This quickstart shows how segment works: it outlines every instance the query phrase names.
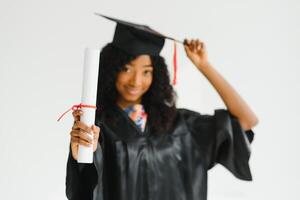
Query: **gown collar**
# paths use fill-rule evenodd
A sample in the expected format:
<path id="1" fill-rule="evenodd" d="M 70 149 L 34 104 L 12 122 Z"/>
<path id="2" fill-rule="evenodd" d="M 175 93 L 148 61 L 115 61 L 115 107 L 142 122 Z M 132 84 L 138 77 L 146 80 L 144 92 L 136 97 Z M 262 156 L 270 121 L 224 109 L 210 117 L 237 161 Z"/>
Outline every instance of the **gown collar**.
<path id="1" fill-rule="evenodd" d="M 135 122 L 135 123 L 139 128 L 142 132 L 144 132 L 146 123 L 147 121 L 147 113 L 146 113 L 143 105 L 141 104 L 135 104 L 130 106 L 129 106 L 126 108 L 124 110 L 130 118 L 131 120 Z"/>
<path id="2" fill-rule="evenodd" d="M 136 130 L 138 134 L 136 135 L 141 136 L 145 136 L 149 134 L 149 125 L 148 121 L 150 120 L 146 120 L 144 130 L 143 132 L 138 125 L 132 120 L 134 119 L 131 119 L 127 112 L 121 108 L 116 104 L 114 107 L 115 111 L 121 115 L 118 116 L 124 120 L 132 127 Z"/>

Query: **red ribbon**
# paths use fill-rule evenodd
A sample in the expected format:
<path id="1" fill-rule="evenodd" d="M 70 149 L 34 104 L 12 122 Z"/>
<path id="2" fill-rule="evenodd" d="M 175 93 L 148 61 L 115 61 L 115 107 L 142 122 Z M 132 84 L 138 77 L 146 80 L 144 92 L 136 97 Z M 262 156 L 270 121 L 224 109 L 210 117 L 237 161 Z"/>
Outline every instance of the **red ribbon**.
<path id="1" fill-rule="evenodd" d="M 175 85 L 176 85 L 177 79 L 177 52 L 176 43 L 174 40 L 174 45 L 173 60 L 173 79 L 172 84 Z"/>
<path id="2" fill-rule="evenodd" d="M 81 104 L 75 105 L 74 105 L 69 109 L 62 114 L 58 119 L 57 121 L 58 121 L 66 114 L 70 111 L 73 110 L 74 111 L 84 107 L 85 108 L 92 108 L 96 109 L 96 106 L 90 105 L 88 105 L 80 103 Z"/>

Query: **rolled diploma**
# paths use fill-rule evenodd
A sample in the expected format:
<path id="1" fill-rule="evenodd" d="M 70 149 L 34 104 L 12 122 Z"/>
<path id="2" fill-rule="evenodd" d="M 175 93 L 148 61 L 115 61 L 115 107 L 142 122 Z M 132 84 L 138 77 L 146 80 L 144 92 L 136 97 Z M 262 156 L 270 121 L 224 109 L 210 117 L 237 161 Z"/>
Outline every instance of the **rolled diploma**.
<path id="1" fill-rule="evenodd" d="M 86 48 L 85 51 L 84 62 L 83 77 L 82 92 L 82 96 L 81 103 L 87 105 L 96 105 L 97 90 L 98 78 L 99 63 L 100 51 L 99 49 L 94 49 Z M 79 144 L 78 152 L 78 156 L 77 163 L 93 163 L 93 146 L 89 147 L 84 146 Z M 88 108 L 82 107 L 83 115 L 81 115 L 80 120 L 89 126 L 93 125 L 95 121 L 95 108 Z M 97 140 L 92 142 L 98 142 Z M 93 138 L 93 133 L 92 136 Z"/>

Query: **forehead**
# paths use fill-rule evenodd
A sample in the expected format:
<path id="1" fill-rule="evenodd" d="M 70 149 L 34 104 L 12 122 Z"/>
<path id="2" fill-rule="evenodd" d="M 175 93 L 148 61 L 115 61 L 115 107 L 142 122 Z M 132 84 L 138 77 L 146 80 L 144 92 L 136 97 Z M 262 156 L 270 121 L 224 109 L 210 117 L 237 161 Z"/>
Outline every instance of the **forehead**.
<path id="1" fill-rule="evenodd" d="M 151 66 L 152 64 L 151 59 L 149 55 L 140 55 L 138 56 L 133 60 L 129 63 L 129 65 L 136 66 Z"/>

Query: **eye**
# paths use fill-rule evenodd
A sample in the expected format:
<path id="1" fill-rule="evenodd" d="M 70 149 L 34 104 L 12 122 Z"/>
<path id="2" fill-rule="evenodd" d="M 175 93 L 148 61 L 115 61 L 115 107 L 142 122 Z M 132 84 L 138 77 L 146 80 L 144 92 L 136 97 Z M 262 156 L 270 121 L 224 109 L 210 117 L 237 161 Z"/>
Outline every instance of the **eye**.
<path id="1" fill-rule="evenodd" d="M 144 73 L 144 75 L 149 76 L 147 75 L 152 75 L 153 71 L 152 73 L 152 70 L 145 70 Z"/>
<path id="2" fill-rule="evenodd" d="M 122 69 L 122 72 L 127 72 L 127 73 L 131 71 L 131 70 L 128 66 L 124 66 Z"/>

